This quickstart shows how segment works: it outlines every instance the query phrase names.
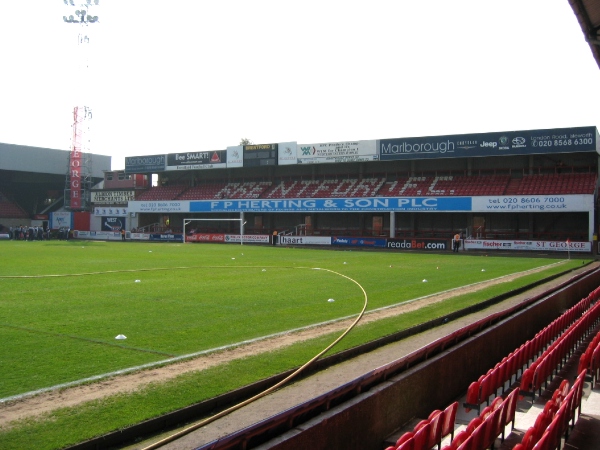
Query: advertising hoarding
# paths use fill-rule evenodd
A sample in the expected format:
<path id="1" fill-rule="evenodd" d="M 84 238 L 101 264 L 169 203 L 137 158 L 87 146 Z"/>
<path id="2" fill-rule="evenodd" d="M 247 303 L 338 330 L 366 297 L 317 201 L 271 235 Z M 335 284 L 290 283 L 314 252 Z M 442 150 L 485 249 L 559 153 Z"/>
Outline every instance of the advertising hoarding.
<path id="1" fill-rule="evenodd" d="M 298 163 L 297 156 L 297 142 L 282 142 L 278 144 L 278 165 L 290 165 Z"/>
<path id="2" fill-rule="evenodd" d="M 238 234 L 225 234 L 225 243 L 240 243 L 249 244 L 253 243 L 268 244 L 270 241 L 270 235 L 257 235 L 251 234 L 249 235 L 245 234 L 242 236 Z"/>
<path id="3" fill-rule="evenodd" d="M 166 161 L 166 155 L 151 155 L 147 156 L 141 156 L 125 157 L 125 174 L 142 173 L 152 173 L 165 171 Z"/>
<path id="4" fill-rule="evenodd" d="M 588 152 L 594 152 L 599 153 L 598 133 L 596 127 L 567 128 L 481 133 L 472 134 L 384 139 L 379 140 L 377 145 L 381 160 L 403 160 L 433 158 L 454 158 L 479 157 L 557 153 Z"/>
<path id="5" fill-rule="evenodd" d="M 105 190 L 107 191 L 91 191 L 91 204 L 109 204 L 111 205 L 126 204 L 128 203 L 126 202 L 135 200 L 135 190 L 129 190 L 111 191 Z"/>
<path id="6" fill-rule="evenodd" d="M 432 239 L 400 239 L 388 238 L 386 246 L 387 249 L 399 251 L 400 250 L 426 250 L 437 251 L 449 249 L 450 247 L 448 240 Z"/>
<path id="7" fill-rule="evenodd" d="M 78 239 L 101 240 L 122 240 L 121 234 L 120 232 L 100 231 L 82 231 L 74 230 L 73 237 Z M 127 233 L 125 238 L 129 238 L 129 233 Z"/>
<path id="8" fill-rule="evenodd" d="M 592 242 L 584 241 L 570 242 L 558 241 L 541 241 L 519 240 L 500 240 L 464 239 L 464 250 L 501 250 L 524 251 L 545 251 L 584 252 L 592 252 Z"/>
<path id="9" fill-rule="evenodd" d="M 243 199 L 175 201 L 129 201 L 128 212 L 146 213 L 191 212 L 203 213 L 220 212 L 387 212 L 522 212 L 586 212 L 593 211 L 593 195 L 580 195 L 502 196 L 464 197 L 443 196 L 439 197 L 372 197 L 315 199 L 311 198 L 301 199 Z"/>
<path id="10" fill-rule="evenodd" d="M 190 201 L 132 201 L 128 203 L 128 208 L 130 212 L 143 213 L 167 213 L 190 212 Z"/>
<path id="11" fill-rule="evenodd" d="M 581 194 L 583 195 L 534 195 L 526 196 L 522 195 L 508 196 L 493 196 L 473 197 L 472 204 L 472 210 L 475 212 L 580 212 L 593 211 L 594 200 L 593 195 Z"/>
<path id="12" fill-rule="evenodd" d="M 226 200 L 204 201 L 190 201 L 190 212 L 331 212 L 408 211 L 420 212 L 433 211 L 471 211 L 471 197 L 410 197 L 388 198 L 366 198 L 307 199 L 295 199 L 277 200 L 273 199 L 253 200 Z M 130 202 L 130 211 L 133 206 Z"/>
<path id="13" fill-rule="evenodd" d="M 374 161 L 379 159 L 379 155 L 377 149 L 377 141 L 373 140 L 364 140 L 360 141 L 351 141 L 308 144 L 299 144 L 297 147 L 297 164 L 328 163 L 358 162 L 369 161 Z"/>
<path id="14" fill-rule="evenodd" d="M 180 153 L 167 154 L 166 171 L 183 170 L 189 170 L 210 169 L 223 168 L 227 167 L 227 150 L 213 150 L 209 151 Z"/>
<path id="15" fill-rule="evenodd" d="M 126 221 L 125 217 L 117 217 L 114 216 L 110 217 L 101 217 L 101 230 L 104 231 L 119 232 L 123 229 L 125 229 Z"/>
<path id="16" fill-rule="evenodd" d="M 56 212 L 50 212 L 50 229 L 58 229 L 62 227 L 72 228 L 73 224 L 73 215 L 71 212 L 61 211 Z"/>
<path id="17" fill-rule="evenodd" d="M 226 150 L 227 156 L 227 168 L 236 168 L 243 167 L 243 146 L 228 146 Z"/>
<path id="18" fill-rule="evenodd" d="M 82 158 L 80 149 L 74 142 L 74 147 L 70 155 L 70 173 L 69 177 L 70 189 L 70 208 L 74 210 L 81 208 L 81 195 L 82 191 L 81 186 L 81 172 Z"/>
<path id="19" fill-rule="evenodd" d="M 225 235 L 221 233 L 192 233 L 185 236 L 186 242 L 219 242 L 223 243 L 225 240 Z"/>
<path id="20" fill-rule="evenodd" d="M 279 245 L 331 245 L 331 237 L 317 236 L 293 236 L 279 235 L 278 240 Z"/>
<path id="21" fill-rule="evenodd" d="M 160 234 L 149 234 L 149 240 L 151 241 L 170 242 L 183 242 L 183 234 L 177 234 L 164 233 Z"/>
<path id="22" fill-rule="evenodd" d="M 375 238 L 359 237 L 337 236 L 333 236 L 331 239 L 331 244 L 337 246 L 369 247 L 375 247 L 386 248 L 386 238 Z"/>

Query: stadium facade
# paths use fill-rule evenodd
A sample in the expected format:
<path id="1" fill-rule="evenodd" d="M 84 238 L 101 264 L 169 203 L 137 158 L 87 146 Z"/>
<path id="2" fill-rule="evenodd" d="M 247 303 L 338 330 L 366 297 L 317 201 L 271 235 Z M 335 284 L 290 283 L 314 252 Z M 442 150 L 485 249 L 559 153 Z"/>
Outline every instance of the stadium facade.
<path id="1" fill-rule="evenodd" d="M 385 247 L 391 250 L 414 249 L 450 249 L 449 242 L 453 234 L 460 233 L 465 248 L 592 251 L 597 234 L 596 205 L 600 143 L 597 127 L 565 128 L 318 143 L 285 142 L 234 146 L 202 151 L 125 157 L 125 171 L 103 170 L 104 186 L 91 191 L 90 229 L 78 228 L 78 237 L 120 239 L 120 229 L 126 229 L 128 238 L 168 241 L 257 242 L 270 243 L 276 230 L 279 244 Z M 156 186 L 148 186 L 153 173 L 159 182 Z"/>
<path id="2" fill-rule="evenodd" d="M 66 176 L 69 171 L 70 159 L 70 151 L 10 144 L 0 143 L 0 224 L 6 228 L 13 226 L 37 224 L 42 225 L 46 223 L 51 226 L 50 219 L 53 212 L 63 209 L 64 201 Z M 106 171 L 110 170 L 112 157 L 98 154 L 87 154 L 91 167 L 90 180 L 91 185 L 103 182 Z M 83 219 L 83 225 L 87 222 L 89 227 L 89 214 L 83 213 L 76 217 Z M 68 213 L 69 223 L 74 221 L 74 215 Z"/>

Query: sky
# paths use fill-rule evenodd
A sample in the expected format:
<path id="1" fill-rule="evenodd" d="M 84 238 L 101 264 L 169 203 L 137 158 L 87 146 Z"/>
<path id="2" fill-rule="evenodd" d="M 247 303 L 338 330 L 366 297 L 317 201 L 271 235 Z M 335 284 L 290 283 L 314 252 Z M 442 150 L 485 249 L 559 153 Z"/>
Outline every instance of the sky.
<path id="1" fill-rule="evenodd" d="M 423 3 L 405 0 L 305 0 L 301 1 L 265 0 L 191 0 L 165 1 L 101 0 L 88 11 L 99 20 L 86 26 L 63 21 L 78 8 L 66 5 L 64 0 L 0 0 L 0 143 L 69 150 L 71 143 L 72 108 L 77 105 L 91 107 L 90 146 L 92 153 L 112 156 L 112 170 L 123 169 L 126 156 L 217 150 L 239 144 L 243 137 L 257 144 L 295 141 L 299 144 L 600 125 L 600 72 L 568 0 L 430 0 Z M 79 44 L 79 35 L 89 36 L 89 43 Z"/>

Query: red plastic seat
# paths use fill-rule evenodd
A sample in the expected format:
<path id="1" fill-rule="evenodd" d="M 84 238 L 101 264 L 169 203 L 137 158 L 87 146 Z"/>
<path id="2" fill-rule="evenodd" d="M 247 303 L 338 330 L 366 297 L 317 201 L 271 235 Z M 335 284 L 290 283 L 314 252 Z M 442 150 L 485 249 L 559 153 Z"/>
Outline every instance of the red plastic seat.
<path id="1" fill-rule="evenodd" d="M 475 428 L 471 434 L 470 438 L 472 440 L 470 448 L 474 450 L 479 449 L 485 449 L 485 443 L 484 441 L 488 423 L 483 420 L 480 425 Z"/>
<path id="2" fill-rule="evenodd" d="M 456 448 L 457 448 L 461 445 L 467 440 L 470 435 L 466 430 L 463 430 L 456 434 L 456 435 L 452 441 L 452 445 Z"/>
<path id="3" fill-rule="evenodd" d="M 441 445 L 441 434 L 443 422 L 443 414 L 440 410 L 430 419 L 430 432 L 428 441 L 425 447 L 429 449 L 437 445 L 439 448 Z"/>
<path id="4" fill-rule="evenodd" d="M 426 449 L 426 446 L 428 442 L 431 431 L 431 426 L 429 422 L 428 422 L 421 426 L 421 427 L 417 432 L 416 430 L 413 437 L 414 445 L 414 450 L 422 450 Z"/>
<path id="5" fill-rule="evenodd" d="M 396 447 L 395 446 L 395 450 L 417 450 L 417 449 L 414 445 L 414 440 L 411 436 L 411 438 L 405 441 Z"/>
<path id="6" fill-rule="evenodd" d="M 405 442 L 413 438 L 414 434 L 413 432 L 407 432 L 403 434 L 402 434 L 396 442 L 396 446 L 399 446 Z"/>
<path id="7" fill-rule="evenodd" d="M 537 442 L 539 438 L 539 431 L 534 427 L 530 427 L 525 433 L 521 441 L 522 447 L 523 445 L 524 450 L 531 450 Z"/>
<path id="8" fill-rule="evenodd" d="M 454 437 L 454 428 L 457 411 L 459 405 L 458 402 L 454 402 L 454 403 L 448 406 L 443 412 L 443 418 L 441 430 L 441 437 L 442 439 L 446 436 L 450 434 L 452 440 Z"/>
<path id="9" fill-rule="evenodd" d="M 467 391 L 465 406 L 465 410 L 468 412 L 472 409 L 466 405 L 473 406 L 478 406 L 480 403 L 480 381 L 473 381 L 469 386 Z"/>
<path id="10" fill-rule="evenodd" d="M 551 399 L 544 405 L 544 409 L 543 412 L 549 416 L 552 417 L 555 415 L 558 410 L 559 406 L 556 402 L 555 400 Z"/>
<path id="11" fill-rule="evenodd" d="M 470 436 L 476 428 L 480 426 L 483 422 L 482 418 L 476 417 L 471 420 L 467 426 L 466 431 Z"/>

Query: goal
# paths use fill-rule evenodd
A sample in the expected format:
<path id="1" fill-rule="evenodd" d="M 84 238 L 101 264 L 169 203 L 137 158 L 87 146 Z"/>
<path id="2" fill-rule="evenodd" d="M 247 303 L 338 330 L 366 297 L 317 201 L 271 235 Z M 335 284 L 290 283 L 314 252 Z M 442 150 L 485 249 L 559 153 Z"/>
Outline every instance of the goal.
<path id="1" fill-rule="evenodd" d="M 185 238 L 187 234 L 187 229 L 188 225 L 194 222 L 213 221 L 228 221 L 239 222 L 240 226 L 240 242 L 242 246 L 243 244 L 244 226 L 246 222 L 243 217 L 241 218 L 183 218 L 183 239 L 185 244 L 187 242 Z"/>

